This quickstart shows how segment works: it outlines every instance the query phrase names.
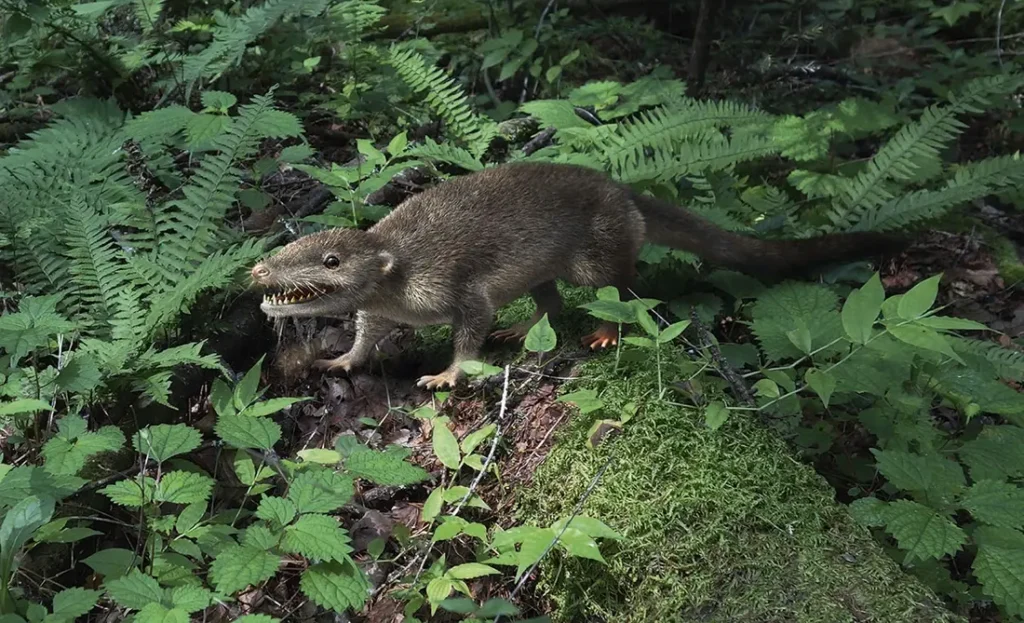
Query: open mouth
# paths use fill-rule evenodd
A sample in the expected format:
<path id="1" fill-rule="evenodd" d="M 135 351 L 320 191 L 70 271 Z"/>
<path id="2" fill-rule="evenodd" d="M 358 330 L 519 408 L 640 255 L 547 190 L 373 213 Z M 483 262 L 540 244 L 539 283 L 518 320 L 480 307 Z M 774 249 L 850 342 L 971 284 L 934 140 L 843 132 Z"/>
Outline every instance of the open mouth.
<path id="1" fill-rule="evenodd" d="M 263 299 L 264 304 L 275 306 L 295 305 L 312 301 L 322 297 L 334 291 L 334 288 L 324 287 L 313 288 L 311 287 L 301 287 L 274 293 L 267 293 Z"/>

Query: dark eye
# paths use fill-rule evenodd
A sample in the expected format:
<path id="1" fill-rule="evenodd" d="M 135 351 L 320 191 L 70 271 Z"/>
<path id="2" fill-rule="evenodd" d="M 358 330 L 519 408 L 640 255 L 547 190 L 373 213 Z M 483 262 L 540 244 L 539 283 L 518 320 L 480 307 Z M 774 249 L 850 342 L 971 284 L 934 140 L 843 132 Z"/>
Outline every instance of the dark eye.
<path id="1" fill-rule="evenodd" d="M 323 263 L 324 266 L 329 269 L 337 269 L 340 265 L 340 261 L 338 257 L 333 255 L 329 255 L 324 258 Z"/>

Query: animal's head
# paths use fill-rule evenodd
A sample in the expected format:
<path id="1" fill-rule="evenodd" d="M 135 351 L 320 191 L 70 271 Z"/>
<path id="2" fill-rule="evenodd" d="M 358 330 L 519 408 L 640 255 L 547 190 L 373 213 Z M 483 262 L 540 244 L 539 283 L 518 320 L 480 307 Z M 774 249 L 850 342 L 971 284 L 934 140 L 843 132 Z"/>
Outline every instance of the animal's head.
<path id="1" fill-rule="evenodd" d="M 260 308 L 268 317 L 329 315 L 353 311 L 376 293 L 381 283 L 394 273 L 395 257 L 385 248 L 374 234 L 359 230 L 335 229 L 308 235 L 285 246 L 276 254 L 256 264 L 251 271 L 253 281 L 267 291 Z"/>

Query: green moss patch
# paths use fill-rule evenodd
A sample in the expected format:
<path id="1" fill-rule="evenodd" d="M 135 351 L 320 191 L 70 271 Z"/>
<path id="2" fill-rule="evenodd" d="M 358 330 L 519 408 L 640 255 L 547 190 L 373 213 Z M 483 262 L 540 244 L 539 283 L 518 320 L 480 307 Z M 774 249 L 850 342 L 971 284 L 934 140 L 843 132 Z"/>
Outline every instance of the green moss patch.
<path id="1" fill-rule="evenodd" d="M 589 425 L 602 414 L 575 415 L 528 489 L 521 492 L 518 520 L 543 524 L 569 515 L 610 451 L 617 457 L 584 506 L 583 513 L 603 520 L 625 536 L 624 542 L 601 544 L 608 565 L 553 555 L 542 566 L 541 591 L 555 603 L 554 621 L 771 621 L 832 622 L 855 621 L 928 622 L 962 620 L 949 613 L 929 590 L 899 568 L 833 498 L 832 489 L 812 468 L 795 460 L 782 442 L 748 416 L 737 411 L 719 431 L 709 431 L 697 409 L 647 401 L 619 438 L 592 451 L 585 443 Z M 610 355 L 589 362 L 583 375 L 590 380 L 572 387 L 598 389 L 610 414 L 627 402 L 641 402 L 656 390 L 656 371 L 651 363 L 631 365 L 613 374 Z M 681 369 L 668 362 L 663 370 L 666 379 L 681 378 Z"/>

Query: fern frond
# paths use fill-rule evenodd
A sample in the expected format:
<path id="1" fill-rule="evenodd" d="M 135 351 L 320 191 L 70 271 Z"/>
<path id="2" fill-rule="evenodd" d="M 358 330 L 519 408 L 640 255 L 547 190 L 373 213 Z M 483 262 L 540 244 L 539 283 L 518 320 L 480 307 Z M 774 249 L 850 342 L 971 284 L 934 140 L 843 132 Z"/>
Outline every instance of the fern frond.
<path id="1" fill-rule="evenodd" d="M 387 14 L 387 9 L 370 0 L 345 0 L 329 8 L 327 12 L 328 17 L 332 22 L 332 31 L 344 42 L 358 41 L 368 34 L 373 27 L 379 24 L 380 20 Z"/>
<path id="2" fill-rule="evenodd" d="M 81 316 L 81 322 L 88 333 L 104 336 L 110 333 L 109 325 L 99 324 L 112 319 L 115 314 L 117 302 L 128 281 L 119 259 L 120 252 L 107 231 L 108 221 L 82 199 L 72 201 L 65 209 L 66 227 L 63 237 L 69 262 L 69 272 L 74 278 L 74 292 L 68 294 L 77 299 L 80 309 L 74 311 Z"/>
<path id="3" fill-rule="evenodd" d="M 903 126 L 868 163 L 864 171 L 842 184 L 842 198 L 829 212 L 830 219 L 837 229 L 845 229 L 864 218 L 866 213 L 894 200 L 893 194 L 883 184 L 889 180 L 911 181 L 916 178 L 921 162 L 935 162 L 939 160 L 939 152 L 966 127 L 957 117 L 966 113 L 976 112 L 994 96 L 1012 92 L 1022 84 L 1021 77 L 1007 74 L 973 80 L 959 93 L 953 96 L 947 104 L 936 104 L 925 109 L 919 120 Z"/>
<path id="4" fill-rule="evenodd" d="M 136 16 L 142 26 L 143 32 L 147 33 L 151 32 L 153 28 L 160 18 L 162 13 L 165 0 L 134 0 L 133 4 Z"/>
<path id="5" fill-rule="evenodd" d="M 159 254 L 153 252 L 151 259 L 172 274 L 178 275 L 177 281 L 184 281 L 195 265 L 201 262 L 220 247 L 219 236 L 227 211 L 232 205 L 242 174 L 234 163 L 255 153 L 259 139 L 270 136 L 287 137 L 301 134 L 301 126 L 295 116 L 272 109 L 272 99 L 268 96 L 255 96 L 252 103 L 241 107 L 237 118 L 232 119 L 225 132 L 211 141 L 216 152 L 208 155 L 190 180 L 182 189 L 183 198 L 170 202 L 156 214 L 157 237 L 160 241 Z"/>
<path id="6" fill-rule="evenodd" d="M 663 150 L 656 151 L 640 162 L 627 161 L 625 166 L 618 168 L 609 163 L 612 175 L 621 181 L 631 183 L 653 180 L 664 182 L 674 182 L 690 174 L 727 169 L 740 162 L 754 159 L 774 153 L 777 148 L 772 142 L 763 137 L 751 134 L 734 136 L 731 140 L 716 131 L 708 131 L 700 134 L 697 140 L 689 141 L 669 151 Z"/>
<path id="7" fill-rule="evenodd" d="M 889 201 L 875 209 L 865 212 L 852 229 L 856 231 L 870 230 L 875 231 L 893 230 L 914 222 L 939 217 L 951 208 L 1000 191 L 1024 186 L 1024 162 L 1018 153 L 1011 156 L 997 157 L 971 163 L 961 166 L 942 189 L 915 191 Z"/>
<path id="8" fill-rule="evenodd" d="M 1003 347 L 993 342 L 983 340 L 966 338 L 954 336 L 950 336 L 945 339 L 950 340 L 954 351 L 963 356 L 971 355 L 983 358 L 993 365 L 999 378 L 1017 381 L 1024 381 L 1024 352 Z"/>
<path id="9" fill-rule="evenodd" d="M 410 157 L 420 158 L 431 161 L 448 163 L 456 165 L 468 171 L 478 171 L 485 168 L 484 164 L 475 156 L 466 149 L 447 143 L 437 143 L 430 137 L 426 137 L 422 144 L 408 148 L 401 154 L 401 158 Z"/>
<path id="10" fill-rule="evenodd" d="M 648 150 L 663 152 L 671 151 L 688 138 L 698 135 L 708 130 L 748 125 L 757 123 L 766 124 L 771 116 L 745 104 L 726 101 L 700 101 L 686 98 L 676 103 L 662 106 L 643 112 L 618 124 L 614 133 L 609 135 L 597 146 L 615 169 L 620 170 L 636 167 Z"/>
<path id="11" fill-rule="evenodd" d="M 161 293 L 153 299 L 144 323 L 146 334 L 151 336 L 161 329 L 169 325 L 191 306 L 199 295 L 204 291 L 222 288 L 230 284 L 235 274 L 257 260 L 264 252 L 263 240 L 258 239 L 249 239 L 222 252 L 213 253 L 192 269 L 171 288 Z"/>
<path id="12" fill-rule="evenodd" d="M 393 45 L 390 49 L 390 63 L 404 82 L 416 93 L 425 93 L 426 102 L 444 121 L 450 132 L 457 138 L 466 142 L 474 156 L 480 157 L 498 132 L 497 124 L 478 115 L 470 108 L 467 97 L 460 85 L 443 71 L 436 67 L 428 67 L 422 56 L 413 50 Z"/>
<path id="13" fill-rule="evenodd" d="M 110 320 L 111 336 L 114 340 L 141 345 L 149 341 L 150 335 L 146 330 L 145 318 L 146 314 L 141 303 L 142 288 L 127 285 L 119 290 L 113 303 L 114 313 Z"/>
<path id="14" fill-rule="evenodd" d="M 278 22 L 289 17 L 301 15 L 317 15 L 323 12 L 327 4 L 327 0 L 269 0 L 263 4 L 248 8 L 244 14 L 237 18 L 221 18 L 220 27 L 215 30 L 213 40 L 204 50 L 193 56 L 186 57 L 183 64 L 183 77 L 187 85 L 186 99 L 190 96 L 192 87 L 201 79 L 215 79 L 239 63 L 245 53 L 247 47 Z"/>

